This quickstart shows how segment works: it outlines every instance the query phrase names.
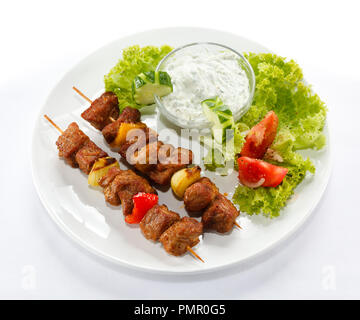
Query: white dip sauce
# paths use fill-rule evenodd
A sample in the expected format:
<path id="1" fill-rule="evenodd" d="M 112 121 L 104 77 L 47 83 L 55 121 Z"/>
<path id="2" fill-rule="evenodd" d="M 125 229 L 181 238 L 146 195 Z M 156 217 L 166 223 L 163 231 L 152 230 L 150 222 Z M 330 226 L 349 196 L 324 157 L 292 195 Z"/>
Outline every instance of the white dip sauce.
<path id="1" fill-rule="evenodd" d="M 234 114 L 244 107 L 249 98 L 250 93 L 248 77 L 243 69 L 239 66 L 239 58 L 236 54 L 229 50 L 209 50 L 206 48 L 196 48 L 188 47 L 181 50 L 168 58 L 162 69 L 168 72 L 171 78 L 174 92 L 162 98 L 163 104 L 169 113 L 178 118 L 180 122 L 194 123 L 194 127 L 198 123 L 207 121 L 202 111 L 201 101 L 217 96 L 231 109 Z"/>

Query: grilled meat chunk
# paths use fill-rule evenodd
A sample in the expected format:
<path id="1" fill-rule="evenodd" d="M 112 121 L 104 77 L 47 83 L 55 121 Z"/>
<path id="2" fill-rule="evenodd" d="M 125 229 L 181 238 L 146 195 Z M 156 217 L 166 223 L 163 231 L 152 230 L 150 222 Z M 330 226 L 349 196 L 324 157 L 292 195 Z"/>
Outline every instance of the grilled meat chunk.
<path id="1" fill-rule="evenodd" d="M 171 167 L 169 168 L 164 168 L 160 171 L 157 166 L 155 169 L 147 173 L 151 180 L 160 185 L 164 185 L 164 186 L 169 184 L 172 176 L 177 171 L 176 169 Z"/>
<path id="2" fill-rule="evenodd" d="M 164 145 L 163 144 L 162 149 L 166 146 L 167 147 L 166 152 L 168 155 L 165 154 L 165 152 L 159 152 L 159 163 L 157 167 L 158 170 L 161 171 L 171 168 L 173 168 L 175 172 L 183 168 L 192 163 L 193 157 L 192 151 L 180 147 L 176 148 L 170 145 Z"/>
<path id="3" fill-rule="evenodd" d="M 118 101 L 117 97 L 114 93 L 110 92 L 104 92 L 100 97 L 93 101 L 90 107 L 81 114 L 82 118 L 89 122 L 93 126 L 97 129 L 101 130 L 107 125 L 111 123 L 110 117 L 114 119 L 117 119 L 119 115 Z"/>
<path id="4" fill-rule="evenodd" d="M 159 240 L 163 245 L 165 250 L 170 254 L 177 256 L 181 255 L 187 252 L 187 246 L 192 247 L 199 243 L 199 237 L 203 232 L 203 228 L 202 223 L 198 222 L 195 218 L 183 217 L 180 221 L 176 222 L 161 235 Z"/>
<path id="5" fill-rule="evenodd" d="M 216 197 L 204 213 L 202 217 L 202 222 L 205 229 L 211 229 L 215 230 L 220 233 L 225 233 L 230 231 L 233 227 L 236 218 L 239 214 L 238 210 L 235 207 L 231 201 L 227 199 L 224 195 L 218 193 Z"/>
<path id="6" fill-rule="evenodd" d="M 178 213 L 169 210 L 166 205 L 156 205 L 148 211 L 143 218 L 140 223 L 140 227 L 146 239 L 152 240 L 154 241 L 158 241 L 161 235 L 172 225 L 176 222 L 180 220 L 180 217 Z"/>
<path id="7" fill-rule="evenodd" d="M 156 167 L 157 161 L 158 151 L 162 144 L 162 143 L 159 141 L 147 144 L 144 146 L 139 150 L 134 152 L 132 156 L 128 154 L 127 161 L 131 164 L 135 166 L 135 168 L 141 172 L 146 174 L 146 173 L 151 171 Z"/>
<path id="8" fill-rule="evenodd" d="M 156 183 L 163 185 L 169 184 L 172 175 L 177 171 L 185 167 L 192 162 L 192 151 L 180 148 L 174 148 L 173 146 L 164 144 L 160 141 L 145 144 L 139 151 L 128 149 L 126 153 L 126 159 L 130 164 L 134 165 L 137 170 L 147 175 Z"/>
<path id="9" fill-rule="evenodd" d="M 106 141 L 110 144 L 116 137 L 120 126 L 122 122 L 129 123 L 135 123 L 140 121 L 140 117 L 141 115 L 139 111 L 139 110 L 130 107 L 126 107 L 118 117 L 116 121 L 111 123 L 111 122 L 102 128 L 102 133 Z"/>
<path id="10" fill-rule="evenodd" d="M 89 174 L 96 160 L 100 158 L 106 157 L 109 155 L 101 149 L 94 143 L 90 140 L 85 143 L 85 144 L 76 154 L 75 159 L 78 164 L 80 169 L 86 174 Z"/>
<path id="11" fill-rule="evenodd" d="M 124 216 L 132 213 L 133 205 L 132 197 L 136 194 L 140 192 L 151 193 L 157 193 L 149 184 L 147 180 L 141 177 L 136 174 L 131 170 L 122 170 L 115 167 L 110 169 L 106 175 L 99 180 L 99 185 L 103 187 L 103 191 L 105 196 L 105 200 L 109 203 L 113 205 L 118 205 L 121 203 Z"/>
<path id="12" fill-rule="evenodd" d="M 122 170 L 119 168 L 114 167 L 116 168 L 112 168 L 100 179 L 99 184 L 99 185 L 103 187 L 103 188 L 109 185 Z"/>
<path id="13" fill-rule="evenodd" d="M 113 183 L 118 174 L 119 175 L 120 175 L 122 170 L 118 168 L 111 168 L 99 181 L 99 185 L 103 188 L 103 192 L 105 197 L 105 201 L 112 205 L 117 206 L 121 204 L 117 189 L 118 185 L 117 183 Z"/>
<path id="14" fill-rule="evenodd" d="M 199 212 L 205 209 L 215 198 L 218 193 L 218 189 L 214 183 L 212 183 L 210 179 L 204 177 L 199 180 L 187 188 L 184 194 L 184 202 L 186 210 L 193 212 Z"/>
<path id="15" fill-rule="evenodd" d="M 119 151 L 120 155 L 130 163 L 130 159 L 132 159 L 133 154 L 139 150 L 147 144 L 149 144 L 157 142 L 157 138 L 158 136 L 156 132 L 148 127 L 143 128 L 134 130 L 130 130 L 127 135 L 127 141 L 120 146 Z"/>
<path id="16" fill-rule="evenodd" d="M 58 138 L 56 144 L 59 151 L 59 156 L 65 159 L 68 164 L 75 168 L 77 168 L 79 165 L 76 160 L 76 154 L 84 145 L 90 141 L 89 137 L 85 133 L 80 130 L 78 125 L 73 121 L 68 127 Z"/>
<path id="17" fill-rule="evenodd" d="M 171 150 L 170 158 L 169 156 L 167 160 L 160 159 L 154 170 L 148 172 L 148 176 L 156 183 L 160 185 L 169 185 L 172 175 L 183 168 L 192 163 L 193 155 L 191 151 L 186 149 L 180 148 L 175 148 Z M 161 156 L 160 152 L 158 156 Z"/>

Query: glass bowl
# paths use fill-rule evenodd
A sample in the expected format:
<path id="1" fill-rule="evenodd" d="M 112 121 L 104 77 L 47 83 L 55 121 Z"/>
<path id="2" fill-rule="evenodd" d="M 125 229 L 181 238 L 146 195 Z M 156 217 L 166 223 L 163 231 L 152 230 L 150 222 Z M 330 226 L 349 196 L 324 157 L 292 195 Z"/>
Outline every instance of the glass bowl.
<path id="1" fill-rule="evenodd" d="M 247 112 L 251 105 L 255 89 L 255 76 L 252 67 L 242 54 L 227 46 L 221 44 L 209 42 L 199 42 L 185 45 L 175 49 L 168 54 L 161 60 L 157 66 L 156 71 L 160 71 L 164 70 L 166 65 L 169 60 L 175 58 L 180 54 L 185 53 L 189 50 L 205 50 L 206 52 L 217 51 L 219 52 L 230 51 L 239 57 L 239 66 L 244 70 L 249 82 L 249 96 L 245 103 L 241 106 L 238 109 L 233 115 L 236 122 Z M 204 117 L 199 119 L 189 120 L 180 118 L 167 109 L 166 104 L 163 99 L 155 95 L 155 101 L 162 115 L 174 124 L 182 128 L 206 128 L 211 126 L 211 123 Z M 201 108 L 200 104 L 198 108 Z"/>

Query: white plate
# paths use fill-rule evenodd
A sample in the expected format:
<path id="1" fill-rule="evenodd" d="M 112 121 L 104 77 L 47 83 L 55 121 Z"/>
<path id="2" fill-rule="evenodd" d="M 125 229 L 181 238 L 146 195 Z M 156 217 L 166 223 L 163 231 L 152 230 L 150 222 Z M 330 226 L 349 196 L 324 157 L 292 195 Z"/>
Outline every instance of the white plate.
<path id="1" fill-rule="evenodd" d="M 298 187 L 295 194 L 286 207 L 279 218 L 270 220 L 260 216 L 251 217 L 243 215 L 238 219 L 244 230 L 235 229 L 225 236 L 214 233 L 206 233 L 195 251 L 207 262 L 201 263 L 188 254 L 182 257 L 174 257 L 167 254 L 158 243 L 154 244 L 143 237 L 138 227 L 129 226 L 125 224 L 120 207 L 116 208 L 106 205 L 102 192 L 88 186 L 86 177 L 80 170 L 72 168 L 59 159 L 55 143 L 59 133 L 44 120 L 41 115 L 48 114 L 64 129 L 72 121 L 77 121 L 81 128 L 104 150 L 109 151 L 101 135 L 78 115 L 89 105 L 72 91 L 73 84 L 80 88 L 91 97 L 96 97 L 103 89 L 103 77 L 121 56 L 121 49 L 131 45 L 157 45 L 168 44 L 175 47 L 189 43 L 201 41 L 217 42 L 231 47 L 240 52 L 245 51 L 264 52 L 269 50 L 259 44 L 233 34 L 213 30 L 194 28 L 172 28 L 149 31 L 118 40 L 100 49 L 83 60 L 64 76 L 50 94 L 40 113 L 34 129 L 32 151 L 32 166 L 34 183 L 42 202 L 52 218 L 67 235 L 93 253 L 108 260 L 137 269 L 166 273 L 190 273 L 210 271 L 244 261 L 268 249 L 289 236 L 307 219 L 318 203 L 328 182 L 330 171 L 330 157 L 328 129 L 324 129 L 329 145 L 319 152 L 311 151 L 306 152 L 314 162 L 317 170 L 316 175 L 307 177 Z M 160 203 L 165 203 L 173 210 L 185 215 L 182 203 L 174 198 L 171 191 L 159 192 Z M 230 198 L 237 182 L 236 173 L 227 178 L 216 177 L 215 180 L 222 192 L 228 192 Z M 159 129 L 165 126 L 162 120 L 154 117 L 146 117 L 146 122 L 153 126 L 157 124 Z M 160 136 L 161 140 L 166 140 L 166 136 Z M 109 152 L 118 158 L 117 154 Z"/>

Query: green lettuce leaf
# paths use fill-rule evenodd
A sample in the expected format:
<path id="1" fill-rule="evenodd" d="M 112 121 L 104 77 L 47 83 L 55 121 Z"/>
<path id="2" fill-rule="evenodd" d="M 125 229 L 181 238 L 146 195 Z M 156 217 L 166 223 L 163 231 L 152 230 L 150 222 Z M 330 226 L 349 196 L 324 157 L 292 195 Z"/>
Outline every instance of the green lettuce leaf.
<path id="1" fill-rule="evenodd" d="M 136 108 L 141 108 L 142 106 L 136 104 L 132 96 L 131 84 L 136 75 L 140 73 L 154 70 L 162 58 L 173 49 L 169 46 L 165 45 L 160 47 L 150 46 L 141 47 L 137 45 L 126 48 L 123 51 L 122 58 L 118 62 L 110 71 L 107 75 L 104 76 L 105 90 L 114 92 L 118 98 L 120 111 L 127 106 L 130 106 Z"/>
<path id="2" fill-rule="evenodd" d="M 273 110 L 277 115 L 279 119 L 279 128 L 288 128 L 293 135 L 295 140 L 294 146 L 296 150 L 310 148 L 321 149 L 325 144 L 325 138 L 322 132 L 326 116 L 326 107 L 317 94 L 314 94 L 310 86 L 304 83 L 302 71 L 299 66 L 292 60 L 287 62 L 285 58 L 272 54 L 260 54 L 250 53 L 245 56 L 253 67 L 256 78 L 256 88 L 252 105 L 248 112 L 240 120 L 251 128 L 262 119 L 268 111 Z"/>

